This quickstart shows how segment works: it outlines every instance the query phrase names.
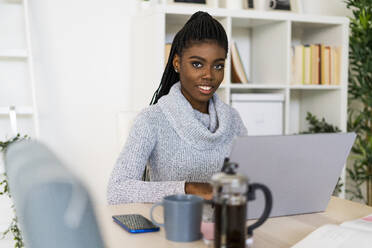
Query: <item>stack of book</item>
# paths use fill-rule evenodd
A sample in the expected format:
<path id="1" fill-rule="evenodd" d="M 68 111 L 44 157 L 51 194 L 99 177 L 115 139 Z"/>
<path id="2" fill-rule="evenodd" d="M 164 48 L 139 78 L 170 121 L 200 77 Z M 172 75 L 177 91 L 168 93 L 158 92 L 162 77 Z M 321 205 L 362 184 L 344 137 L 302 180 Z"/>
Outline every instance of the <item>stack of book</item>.
<path id="1" fill-rule="evenodd" d="M 292 84 L 302 84 L 325 85 L 340 85 L 340 76 L 341 54 L 341 47 L 332 46 L 328 46 L 323 44 L 314 44 L 310 45 L 298 45 L 293 47 L 292 58 Z"/>

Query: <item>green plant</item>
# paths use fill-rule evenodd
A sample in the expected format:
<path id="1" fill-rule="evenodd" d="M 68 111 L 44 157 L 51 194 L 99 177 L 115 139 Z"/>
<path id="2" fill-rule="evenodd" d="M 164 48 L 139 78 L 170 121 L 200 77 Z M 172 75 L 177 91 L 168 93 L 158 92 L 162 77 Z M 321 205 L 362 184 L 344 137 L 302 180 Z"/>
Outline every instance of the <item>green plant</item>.
<path id="1" fill-rule="evenodd" d="M 341 130 L 336 126 L 334 126 L 326 122 L 325 117 L 320 120 L 314 115 L 309 112 L 307 112 L 306 120 L 307 120 L 310 126 L 308 131 L 302 132 L 303 134 L 316 133 L 330 133 L 341 132 Z M 334 190 L 333 193 L 334 196 L 338 196 L 341 192 L 344 184 L 342 183 L 341 178 L 339 178 Z"/>
<path id="2" fill-rule="evenodd" d="M 20 229 L 19 229 L 18 225 L 18 221 L 16 216 L 15 213 L 14 205 L 12 205 L 15 217 L 12 220 L 9 227 L 2 233 L 2 238 L 3 238 L 9 233 L 11 233 L 15 242 L 14 248 L 20 248 L 24 247 L 24 244 Z M 17 135 L 9 140 L 2 142 L 0 140 L 0 152 L 4 154 L 5 153 L 8 146 L 13 143 L 21 140 L 28 139 L 27 135 L 21 137 L 21 136 L 22 135 L 18 134 Z M 6 195 L 10 198 L 12 197 L 11 196 L 9 192 L 8 180 L 7 179 L 6 173 L 4 173 L 0 175 L 0 195 Z"/>
<path id="3" fill-rule="evenodd" d="M 366 202 L 367 204 L 372 206 L 372 0 L 345 0 L 348 9 L 352 10 L 352 16 L 350 20 L 349 59 L 349 79 L 348 90 L 349 94 L 348 123 L 348 130 L 356 132 L 357 136 L 355 143 L 352 149 L 354 160 L 352 167 L 347 169 L 348 175 L 354 183 L 353 189 L 347 191 L 352 194 L 352 198 L 357 198 Z M 362 193 L 362 187 L 366 187 L 366 198 Z"/>
<path id="4" fill-rule="evenodd" d="M 303 133 L 328 133 L 341 132 L 341 130 L 336 126 L 334 126 L 326 122 L 325 118 L 323 118 L 320 120 L 317 119 L 317 117 L 309 112 L 307 112 L 306 120 L 308 121 L 310 126 L 308 131 L 302 132 Z"/>

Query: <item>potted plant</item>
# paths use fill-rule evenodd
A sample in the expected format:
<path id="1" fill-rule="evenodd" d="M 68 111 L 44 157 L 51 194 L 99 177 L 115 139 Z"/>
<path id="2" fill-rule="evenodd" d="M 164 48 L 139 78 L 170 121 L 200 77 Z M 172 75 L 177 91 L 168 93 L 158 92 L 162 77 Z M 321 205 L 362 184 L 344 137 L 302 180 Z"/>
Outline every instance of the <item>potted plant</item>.
<path id="1" fill-rule="evenodd" d="M 354 160 L 352 166 L 346 170 L 353 183 L 353 189 L 346 191 L 351 194 L 352 198 L 357 198 L 372 206 L 372 0 L 345 0 L 347 8 L 352 10 L 352 16 L 350 20 L 349 59 L 349 82 L 348 86 L 349 102 L 348 112 L 349 112 L 348 130 L 353 131 L 358 135 L 352 150 Z M 362 194 L 365 190 L 367 195 Z"/>
<path id="2" fill-rule="evenodd" d="M 2 233 L 2 237 L 3 239 L 6 235 L 10 233 L 15 241 L 14 247 L 16 248 L 20 248 L 24 247 L 24 244 L 20 229 L 19 229 L 18 225 L 18 221 L 16 216 L 14 213 L 14 216 L 11 222 L 9 227 Z M 28 138 L 27 136 L 22 136 L 22 138 L 20 134 L 17 134 L 16 136 L 4 142 L 0 142 L 0 155 L 2 155 L 5 153 L 8 146 L 13 143 Z M 4 173 L 0 175 L 0 195 L 4 195 L 10 198 L 11 198 L 11 196 L 9 192 L 9 188 L 6 173 Z M 15 214 L 14 206 L 14 204 L 12 207 Z"/>

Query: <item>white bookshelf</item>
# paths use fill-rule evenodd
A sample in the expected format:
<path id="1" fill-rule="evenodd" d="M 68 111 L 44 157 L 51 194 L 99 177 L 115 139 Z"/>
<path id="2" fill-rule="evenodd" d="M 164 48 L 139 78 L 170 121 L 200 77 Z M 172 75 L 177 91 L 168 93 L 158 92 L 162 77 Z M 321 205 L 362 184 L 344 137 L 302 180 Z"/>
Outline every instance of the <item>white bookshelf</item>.
<path id="1" fill-rule="evenodd" d="M 198 10 L 206 11 L 218 19 L 225 28 L 230 41 L 236 41 L 250 82 L 249 84 L 230 84 L 230 77 L 231 65 L 229 55 L 226 63 L 225 79 L 218 92 L 226 103 L 230 103 L 230 93 L 272 93 L 279 92 L 285 95 L 284 127 L 283 134 L 294 134 L 308 129 L 305 120 L 306 112 L 310 111 L 317 116 L 326 118 L 328 122 L 338 126 L 341 130 L 346 131 L 348 40 L 348 19 L 341 17 L 302 15 L 290 12 L 276 11 L 234 10 L 219 8 L 198 8 L 184 4 L 168 4 L 164 0 L 162 4 L 156 4 L 140 13 L 137 18 L 134 37 L 135 53 L 134 60 L 134 92 L 141 92 L 141 96 L 137 93 L 132 104 L 134 108 L 142 108 L 148 105 L 152 95 L 158 86 L 164 69 L 164 43 L 172 41 L 175 34 L 184 24 L 192 14 Z M 321 43 L 332 45 L 342 46 L 341 85 L 291 85 L 291 46 L 296 42 L 305 43 Z M 145 67 L 147 73 L 143 73 Z"/>
<path id="2" fill-rule="evenodd" d="M 231 67 L 230 56 L 228 56 L 225 67 L 225 79 L 218 92 L 224 101 L 230 104 L 232 93 L 283 93 L 284 99 L 283 134 L 295 134 L 309 129 L 306 119 L 306 113 L 310 112 L 345 131 L 347 126 L 348 41 L 349 37 L 348 30 L 349 20 L 343 17 L 319 16 L 282 11 L 260 11 L 240 9 L 236 10 L 213 7 L 199 7 L 199 5 L 175 4 L 168 4 L 166 0 L 159 4 L 154 4 L 150 7 L 142 10 L 136 18 L 134 30 L 134 56 L 133 109 L 142 109 L 148 105 L 154 92 L 159 85 L 164 68 L 164 46 L 165 42 L 171 42 L 177 31 L 182 27 L 192 14 L 199 10 L 206 11 L 220 21 L 227 33 L 229 41 L 234 40 L 237 44 L 250 84 L 234 84 L 230 82 Z M 291 46 L 298 43 L 305 44 L 312 44 L 319 43 L 342 47 L 340 85 L 291 85 Z M 214 1 L 216 6 L 219 1 Z"/>

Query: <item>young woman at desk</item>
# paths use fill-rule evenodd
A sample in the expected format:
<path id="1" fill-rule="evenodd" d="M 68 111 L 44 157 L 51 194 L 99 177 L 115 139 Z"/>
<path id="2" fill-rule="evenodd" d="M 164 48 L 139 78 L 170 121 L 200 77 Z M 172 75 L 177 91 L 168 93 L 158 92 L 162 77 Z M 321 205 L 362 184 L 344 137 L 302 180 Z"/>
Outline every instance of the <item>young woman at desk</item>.
<path id="1" fill-rule="evenodd" d="M 174 38 L 168 61 L 159 86 L 152 99 L 151 105 L 142 111 L 136 118 L 124 147 L 120 154 L 112 173 L 108 187 L 108 204 L 116 204 L 134 202 L 153 202 L 161 200 L 164 196 L 179 193 L 196 194 L 209 200 L 212 196 L 212 189 L 207 182 L 212 175 L 221 169 L 225 157 L 229 156 L 232 143 L 234 137 L 246 135 L 247 131 L 237 111 L 221 101 L 215 92 L 222 82 L 224 75 L 224 66 L 228 51 L 228 42 L 225 30 L 220 23 L 205 12 L 196 12 L 187 22 Z M 147 161 L 149 161 L 150 181 L 142 181 L 142 177 Z"/>

